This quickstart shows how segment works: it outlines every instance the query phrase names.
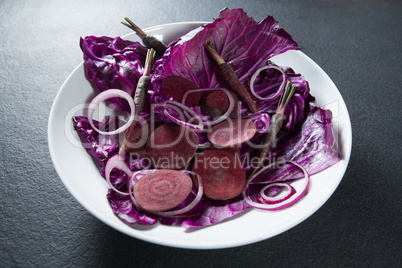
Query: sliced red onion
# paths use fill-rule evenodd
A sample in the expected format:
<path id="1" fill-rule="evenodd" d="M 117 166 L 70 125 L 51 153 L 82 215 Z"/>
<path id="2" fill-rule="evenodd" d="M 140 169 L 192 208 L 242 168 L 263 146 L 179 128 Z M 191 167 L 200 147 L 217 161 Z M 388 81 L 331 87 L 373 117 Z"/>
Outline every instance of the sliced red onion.
<path id="1" fill-rule="evenodd" d="M 244 201 L 255 208 L 271 211 L 275 211 L 290 207 L 299 201 L 306 195 L 309 189 L 310 183 L 310 177 L 305 168 L 293 161 L 289 160 L 284 160 L 279 162 L 275 162 L 265 167 L 255 174 L 247 183 L 245 188 L 242 193 Z M 291 190 L 284 198 L 277 198 L 283 200 L 279 201 L 268 197 L 263 193 L 268 189 L 265 186 L 259 193 L 260 199 L 262 198 L 268 200 L 267 202 L 263 201 L 262 203 L 260 202 L 253 201 L 251 197 L 247 195 L 248 189 L 250 184 L 252 184 L 254 178 L 258 177 L 260 174 L 273 165 L 281 164 L 286 162 L 290 163 L 296 166 L 302 170 L 305 176 L 304 184 L 301 191 L 293 194 Z M 278 186 L 277 182 L 269 184 L 271 187 Z M 283 182 L 279 186 L 287 187 Z"/>
<path id="2" fill-rule="evenodd" d="M 132 176 L 132 172 L 126 164 L 122 156 L 118 154 L 116 154 L 107 161 L 105 168 L 105 174 L 106 180 L 109 185 L 111 189 L 120 194 L 124 195 L 128 195 L 129 193 L 124 192 L 120 191 L 114 187 L 110 180 L 110 175 L 113 169 L 116 168 L 124 172 L 130 177 Z"/>
<path id="3" fill-rule="evenodd" d="M 257 199 L 260 203 L 269 204 L 276 204 L 284 201 L 289 198 L 294 194 L 296 193 L 296 191 L 293 186 L 290 185 L 286 183 L 272 183 L 270 184 L 269 184 L 263 188 L 261 190 L 258 194 Z M 277 187 L 286 188 L 286 194 L 285 196 L 281 195 L 277 195 L 273 197 L 268 196 L 264 193 L 271 187 Z"/>
<path id="4" fill-rule="evenodd" d="M 249 114 L 241 116 L 242 120 L 243 119 L 249 118 L 253 120 L 257 128 L 258 133 L 262 134 L 267 132 L 270 126 L 271 120 L 270 114 L 263 112 L 264 113 L 258 112 L 257 113 Z"/>
<path id="5" fill-rule="evenodd" d="M 203 193 L 203 187 L 201 177 L 197 174 L 191 171 L 185 170 L 180 170 L 180 171 L 197 177 L 198 185 L 198 190 L 193 200 L 189 204 L 182 208 L 176 210 L 172 210 L 157 212 L 152 211 L 151 213 L 158 216 L 165 217 L 172 217 L 187 213 L 196 207 L 201 200 Z M 144 170 L 136 172 L 132 175 L 129 181 L 129 194 L 132 201 L 137 208 L 141 209 L 137 203 L 133 194 L 133 188 L 136 182 L 142 178 L 146 174 L 155 171 L 156 170 Z"/>
<path id="6" fill-rule="evenodd" d="M 271 118 L 268 113 L 261 113 L 261 115 L 254 120 L 255 125 L 256 124 L 258 132 L 262 134 L 267 132 L 270 126 L 271 120 Z"/>
<path id="7" fill-rule="evenodd" d="M 88 119 L 90 124 L 92 128 L 101 134 L 106 135 L 112 135 L 120 133 L 126 130 L 130 126 L 134 119 L 135 109 L 133 98 L 126 92 L 122 90 L 118 89 L 108 89 L 98 94 L 91 102 L 88 107 Z M 117 98 L 115 97 L 119 97 L 127 100 L 131 111 L 129 119 L 124 125 L 115 130 L 109 132 L 101 131 L 94 125 L 93 120 L 93 115 L 100 103 L 108 99 L 113 98 Z"/>
<path id="8" fill-rule="evenodd" d="M 286 75 L 284 71 L 280 67 L 273 65 L 269 65 L 260 68 L 253 74 L 250 80 L 250 90 L 252 95 L 256 98 L 262 101 L 268 101 L 273 100 L 279 97 L 281 94 L 286 83 Z M 282 75 L 283 80 L 277 92 L 266 97 L 263 97 L 257 94 L 254 89 L 254 83 L 257 77 L 261 71 L 265 70 L 267 69 L 274 69 L 280 71 Z"/>
<path id="9" fill-rule="evenodd" d="M 194 111 L 190 108 L 178 102 L 170 100 L 166 101 L 162 104 L 157 104 L 162 106 L 164 110 L 164 114 L 171 120 L 177 124 L 187 128 L 203 130 L 204 128 L 203 122 L 200 116 Z M 168 110 L 167 108 L 169 108 L 173 109 L 180 114 L 183 118 L 184 120 L 174 117 Z M 195 124 L 184 121 L 185 120 L 188 120 L 186 119 L 195 120 L 193 119 L 198 120 L 199 124 Z M 186 113 L 187 117 L 185 116 L 184 112 Z"/>
<path id="10" fill-rule="evenodd" d="M 216 124 L 217 124 L 227 119 L 229 116 L 233 111 L 236 103 L 234 98 L 230 92 L 230 91 L 224 88 L 205 88 L 201 89 L 197 89 L 189 90 L 183 95 L 182 104 L 184 105 L 186 97 L 190 94 L 194 92 L 204 92 L 220 90 L 224 92 L 227 96 L 229 100 L 229 106 L 227 111 L 221 116 L 217 119 L 212 121 L 205 122 L 203 123 L 210 126 Z"/>

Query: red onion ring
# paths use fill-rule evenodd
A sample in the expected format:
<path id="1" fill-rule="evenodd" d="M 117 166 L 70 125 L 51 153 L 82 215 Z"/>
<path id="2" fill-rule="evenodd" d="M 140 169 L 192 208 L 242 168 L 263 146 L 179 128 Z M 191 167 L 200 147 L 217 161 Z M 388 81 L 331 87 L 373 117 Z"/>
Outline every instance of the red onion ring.
<path id="1" fill-rule="evenodd" d="M 310 185 L 310 177 L 305 168 L 295 162 L 291 160 L 284 160 L 279 162 L 275 162 L 265 167 L 256 173 L 247 183 L 245 188 L 242 193 L 243 198 L 245 202 L 252 206 L 252 207 L 270 211 L 275 211 L 290 207 L 302 199 L 307 193 L 309 189 Z M 305 176 L 304 184 L 301 191 L 297 193 L 293 194 L 287 194 L 285 198 L 281 198 L 284 200 L 277 202 L 275 202 L 279 200 L 273 200 L 273 204 L 268 201 L 268 205 L 266 202 L 262 203 L 253 201 L 247 194 L 247 191 L 254 178 L 256 178 L 260 174 L 273 165 L 279 164 L 288 162 L 296 166 L 302 170 Z M 265 195 L 264 192 L 267 188 L 266 186 L 260 191 L 259 196 Z M 277 183 L 272 183 L 269 187 L 278 186 Z M 287 187 L 281 184 L 279 186 Z"/>
<path id="2" fill-rule="evenodd" d="M 240 118 L 244 119 L 248 119 L 248 118 L 252 119 L 257 127 L 257 129 L 258 133 L 262 134 L 267 132 L 270 126 L 271 122 L 271 118 L 269 114 L 265 112 L 256 112 L 258 113 L 249 114 L 241 116 Z"/>
<path id="3" fill-rule="evenodd" d="M 88 119 L 91 127 L 99 133 L 105 135 L 112 135 L 120 133 L 126 130 L 130 126 L 134 119 L 135 109 L 135 105 L 132 97 L 126 92 L 122 90 L 118 89 L 108 89 L 98 94 L 91 102 L 88 107 Z M 127 100 L 131 110 L 130 116 L 128 121 L 124 125 L 113 131 L 107 132 L 99 130 L 93 123 L 93 115 L 95 111 L 98 107 L 100 103 L 106 100 L 112 98 L 116 98 L 114 97 L 119 97 Z"/>
<path id="4" fill-rule="evenodd" d="M 285 86 L 286 82 L 286 75 L 284 71 L 279 67 L 274 65 L 269 65 L 260 68 L 253 74 L 250 80 L 250 90 L 253 96 L 258 99 L 262 101 L 270 101 L 275 99 L 279 97 L 281 94 Z M 277 92 L 266 97 L 263 97 L 257 94 L 254 89 L 254 83 L 258 75 L 261 71 L 265 70 L 268 69 L 274 69 L 280 71 L 282 75 L 283 79 L 283 80 Z"/>
<path id="5" fill-rule="evenodd" d="M 167 217 L 180 216 L 178 215 L 184 214 L 190 211 L 197 206 L 199 202 L 200 202 L 203 195 L 203 187 L 201 177 L 197 174 L 191 171 L 183 170 L 179 170 L 182 172 L 188 174 L 194 175 L 197 177 L 198 183 L 198 189 L 197 193 L 195 197 L 189 204 L 184 207 L 180 209 L 171 211 L 171 210 L 159 212 L 156 212 L 152 211 L 151 213 L 158 216 Z M 155 171 L 155 169 L 153 170 L 143 170 L 135 172 L 131 177 L 129 181 L 129 194 L 131 199 L 135 206 L 139 209 L 141 209 L 139 205 L 137 203 L 134 197 L 133 192 L 133 188 L 136 182 L 137 181 L 141 179 L 145 174 Z"/>
<path id="6" fill-rule="evenodd" d="M 200 116 L 194 111 L 190 108 L 178 102 L 168 100 L 161 104 L 157 104 L 157 106 L 161 105 L 163 108 L 164 114 L 171 120 L 177 124 L 187 128 L 203 130 L 204 128 L 203 122 Z M 176 110 L 180 115 L 180 117 L 185 118 L 183 111 L 187 114 L 187 118 L 194 119 L 198 120 L 199 124 L 196 125 L 177 118 L 172 115 L 166 108 L 170 108 Z"/>
<path id="7" fill-rule="evenodd" d="M 290 185 L 286 183 L 272 183 L 267 185 L 263 188 L 261 190 L 258 194 L 257 199 L 260 203 L 269 204 L 274 204 L 282 202 L 289 198 L 294 194 L 296 193 L 296 191 L 293 186 Z M 281 196 L 281 195 L 274 197 L 270 197 L 265 194 L 266 190 L 270 188 L 273 187 L 285 187 L 287 192 L 285 196 Z"/>
<path id="8" fill-rule="evenodd" d="M 106 180 L 109 185 L 111 189 L 120 194 L 124 195 L 128 195 L 129 193 L 124 192 L 120 191 L 114 187 L 110 180 L 110 176 L 111 172 L 114 168 L 116 168 L 124 172 L 130 177 L 131 177 L 133 173 L 132 172 L 126 164 L 122 156 L 118 154 L 117 154 L 110 158 L 106 164 L 105 171 Z"/>
<path id="9" fill-rule="evenodd" d="M 254 121 L 257 127 L 261 124 L 262 124 L 262 127 L 258 128 L 257 129 L 258 133 L 266 133 L 268 130 L 270 126 L 271 122 L 271 118 L 268 113 L 261 113 L 259 116 L 254 119 Z"/>

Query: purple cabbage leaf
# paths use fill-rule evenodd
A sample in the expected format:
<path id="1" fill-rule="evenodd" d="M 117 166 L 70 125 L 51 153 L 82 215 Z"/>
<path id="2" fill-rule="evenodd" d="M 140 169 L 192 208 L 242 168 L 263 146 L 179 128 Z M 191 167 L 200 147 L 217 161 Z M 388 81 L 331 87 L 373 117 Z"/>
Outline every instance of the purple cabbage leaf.
<path id="1" fill-rule="evenodd" d="M 143 47 L 140 43 L 122 39 L 118 37 L 113 38 L 104 36 L 101 37 L 89 36 L 80 39 L 80 45 L 83 55 L 85 65 L 85 69 L 88 79 L 94 83 L 101 92 L 113 88 L 120 89 L 128 93 L 133 96 L 137 83 L 143 72 L 147 49 Z M 126 102 L 118 98 L 113 98 L 109 100 L 117 110 L 130 112 L 130 108 Z"/>

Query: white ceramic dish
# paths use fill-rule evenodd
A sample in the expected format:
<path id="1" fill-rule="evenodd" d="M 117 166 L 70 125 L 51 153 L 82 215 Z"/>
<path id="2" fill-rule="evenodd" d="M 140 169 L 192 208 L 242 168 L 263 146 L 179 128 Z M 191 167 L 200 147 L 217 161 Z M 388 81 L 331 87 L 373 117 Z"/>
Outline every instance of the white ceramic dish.
<path id="1" fill-rule="evenodd" d="M 334 117 L 333 121 L 337 137 L 342 149 L 343 159 L 336 165 L 312 177 L 311 188 L 308 194 L 298 203 L 290 208 L 275 212 L 268 212 L 256 210 L 251 210 L 231 220 L 192 232 L 185 232 L 185 228 L 159 225 L 153 228 L 145 228 L 141 226 L 131 228 L 119 220 L 112 212 L 107 202 L 106 195 L 108 185 L 100 175 L 91 158 L 80 144 L 79 140 L 72 127 L 71 118 L 74 114 L 79 114 L 85 104 L 89 102 L 94 95 L 92 86 L 86 78 L 83 64 L 79 65 L 71 74 L 63 84 L 54 101 L 49 118 L 48 131 L 48 141 L 50 152 L 56 171 L 67 188 L 80 204 L 101 221 L 121 232 L 138 239 L 162 245 L 182 248 L 205 249 L 210 249 L 232 247 L 244 245 L 267 239 L 285 231 L 304 221 L 323 205 L 333 193 L 342 179 L 350 158 L 352 139 L 350 118 L 344 101 L 337 88 L 325 72 L 313 61 L 300 51 L 290 51 L 271 59 L 277 64 L 290 66 L 297 72 L 301 73 L 309 81 L 312 95 L 316 97 L 318 104 L 332 110 Z M 202 22 L 185 22 L 162 25 L 146 29 L 147 33 L 158 36 L 166 43 L 173 41 L 178 37 L 205 23 Z M 132 34 L 124 37 L 133 40 L 139 40 L 136 35 Z"/>

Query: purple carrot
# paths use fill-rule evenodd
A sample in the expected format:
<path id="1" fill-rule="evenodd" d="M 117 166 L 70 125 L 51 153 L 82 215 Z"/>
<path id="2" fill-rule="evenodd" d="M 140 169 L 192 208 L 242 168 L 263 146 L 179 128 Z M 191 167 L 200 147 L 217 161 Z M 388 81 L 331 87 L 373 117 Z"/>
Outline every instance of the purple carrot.
<path id="1" fill-rule="evenodd" d="M 270 126 L 266 134 L 263 146 L 257 164 L 252 171 L 248 178 L 249 179 L 259 170 L 262 164 L 264 159 L 270 150 L 279 132 L 282 127 L 284 119 L 284 115 L 286 107 L 290 99 L 294 93 L 295 89 L 294 85 L 287 81 L 285 88 L 280 98 L 278 106 L 276 113 L 272 116 Z"/>
<path id="2" fill-rule="evenodd" d="M 209 55 L 211 56 L 218 65 L 218 76 L 225 81 L 230 88 L 234 91 L 247 106 L 252 113 L 258 112 L 258 109 L 255 103 L 246 89 L 243 85 L 239 80 L 232 67 L 227 63 L 224 60 L 217 52 L 213 46 L 212 42 L 208 41 L 204 46 Z"/>
<path id="3" fill-rule="evenodd" d="M 138 81 L 134 97 L 135 111 L 134 117 L 134 121 L 126 132 L 123 142 L 119 151 L 119 154 L 123 154 L 126 150 L 127 144 L 132 142 L 131 136 L 135 133 L 134 129 L 137 124 L 138 119 L 141 112 L 144 106 L 146 94 L 150 86 L 150 79 L 149 77 L 152 67 L 155 56 L 155 50 L 151 48 L 152 49 L 148 49 L 144 68 L 144 72 Z"/>

